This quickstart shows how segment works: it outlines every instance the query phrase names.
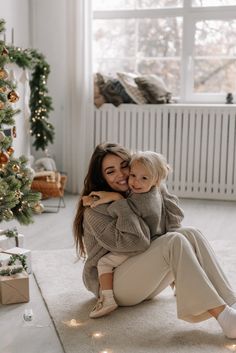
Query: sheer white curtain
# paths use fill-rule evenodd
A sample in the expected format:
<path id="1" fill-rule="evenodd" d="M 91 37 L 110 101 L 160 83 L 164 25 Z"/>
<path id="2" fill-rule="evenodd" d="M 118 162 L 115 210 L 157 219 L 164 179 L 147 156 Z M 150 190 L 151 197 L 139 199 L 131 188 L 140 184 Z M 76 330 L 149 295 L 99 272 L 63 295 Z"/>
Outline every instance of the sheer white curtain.
<path id="1" fill-rule="evenodd" d="M 81 191 L 85 174 L 87 169 L 88 163 L 93 147 L 93 104 L 92 97 L 93 93 L 92 64 L 92 19 L 91 0 L 71 0 L 67 2 L 67 59 L 68 85 L 67 89 L 68 95 L 66 114 L 64 122 L 64 138 L 65 144 L 63 148 L 64 153 L 63 158 L 63 169 L 68 173 L 68 183 L 67 190 L 76 194 Z"/>

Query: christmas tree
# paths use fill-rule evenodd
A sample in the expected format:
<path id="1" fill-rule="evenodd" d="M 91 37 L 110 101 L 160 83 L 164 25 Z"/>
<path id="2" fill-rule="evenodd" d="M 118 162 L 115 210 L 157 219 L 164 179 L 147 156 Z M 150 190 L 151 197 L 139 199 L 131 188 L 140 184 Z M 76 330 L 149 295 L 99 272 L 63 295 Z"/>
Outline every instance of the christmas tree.
<path id="1" fill-rule="evenodd" d="M 3 41 L 0 41 L 0 221 L 8 221 L 14 218 L 18 220 L 22 224 L 28 224 L 32 222 L 33 211 L 37 212 L 40 207 L 40 193 L 33 192 L 31 189 L 32 175 L 32 171 L 27 166 L 27 158 L 23 156 L 19 158 L 14 158 L 14 148 L 11 146 L 16 133 L 14 124 L 15 124 L 14 116 L 19 113 L 19 110 L 13 109 L 12 105 L 17 102 L 20 98 L 16 90 L 15 84 L 9 79 L 6 66 L 10 61 L 9 52 Z M 4 29 L 4 23 L 0 22 L 0 34 Z"/>

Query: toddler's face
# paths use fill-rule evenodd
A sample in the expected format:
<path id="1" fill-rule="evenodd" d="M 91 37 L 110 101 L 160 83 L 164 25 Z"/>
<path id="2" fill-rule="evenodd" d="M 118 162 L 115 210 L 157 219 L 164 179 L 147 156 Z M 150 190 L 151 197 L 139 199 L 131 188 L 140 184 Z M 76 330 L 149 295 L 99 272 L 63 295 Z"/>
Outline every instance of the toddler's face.
<path id="1" fill-rule="evenodd" d="M 130 172 L 128 181 L 129 187 L 134 193 L 143 193 L 148 192 L 151 188 L 152 186 L 156 185 L 156 181 L 154 177 L 153 177 L 148 169 L 141 163 L 137 161 L 135 161 L 131 164 L 130 168 Z"/>

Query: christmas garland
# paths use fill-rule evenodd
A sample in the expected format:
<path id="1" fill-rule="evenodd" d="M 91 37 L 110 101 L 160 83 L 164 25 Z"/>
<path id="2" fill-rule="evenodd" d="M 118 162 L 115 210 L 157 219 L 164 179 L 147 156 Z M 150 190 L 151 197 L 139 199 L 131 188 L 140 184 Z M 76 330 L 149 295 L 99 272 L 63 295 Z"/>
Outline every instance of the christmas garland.
<path id="1" fill-rule="evenodd" d="M 31 70 L 30 89 L 31 89 L 30 96 L 30 102 L 29 104 L 31 112 L 30 122 L 31 124 L 31 134 L 34 138 L 33 146 L 38 150 L 39 149 L 45 150 L 49 143 L 53 143 L 54 139 L 54 128 L 51 123 L 48 122 L 49 114 L 53 109 L 52 104 L 52 99 L 48 96 L 47 81 L 50 70 L 50 66 L 46 61 L 44 56 L 33 49 L 26 49 L 24 50 L 18 47 L 4 45 L 8 54 L 7 56 L 2 56 L 3 63 L 0 56 L 0 68 L 3 67 L 7 59 L 8 62 L 17 64 L 20 68 Z M 0 33 L 5 32 L 5 21 L 0 18 Z M 12 112 L 9 112 L 9 119 L 10 121 Z M 9 86 L 10 90 L 15 87 Z"/>
<path id="2" fill-rule="evenodd" d="M 20 265 L 16 266 L 18 265 L 13 265 L 11 266 L 5 266 L 1 268 L 0 269 L 0 276 L 10 276 L 15 274 L 20 273 L 23 271 L 23 266 Z"/>
<path id="3" fill-rule="evenodd" d="M 8 266 L 17 265 L 17 262 L 20 262 L 20 264 L 18 265 L 22 266 L 25 271 L 27 271 L 28 266 L 27 265 L 27 259 L 26 255 L 14 254 L 13 256 L 12 254 L 8 263 Z"/>

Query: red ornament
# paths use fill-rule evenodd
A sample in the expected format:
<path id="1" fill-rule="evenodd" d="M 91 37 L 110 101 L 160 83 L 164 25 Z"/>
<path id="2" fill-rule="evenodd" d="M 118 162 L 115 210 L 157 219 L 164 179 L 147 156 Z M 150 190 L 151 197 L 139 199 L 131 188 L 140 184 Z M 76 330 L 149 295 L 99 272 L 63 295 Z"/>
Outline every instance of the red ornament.
<path id="1" fill-rule="evenodd" d="M 9 154 L 8 156 L 7 152 L 0 152 L 0 164 L 6 164 L 9 160 Z"/>
<path id="2" fill-rule="evenodd" d="M 3 47 L 2 54 L 3 55 L 9 55 L 9 52 L 7 48 L 5 47 Z"/>

